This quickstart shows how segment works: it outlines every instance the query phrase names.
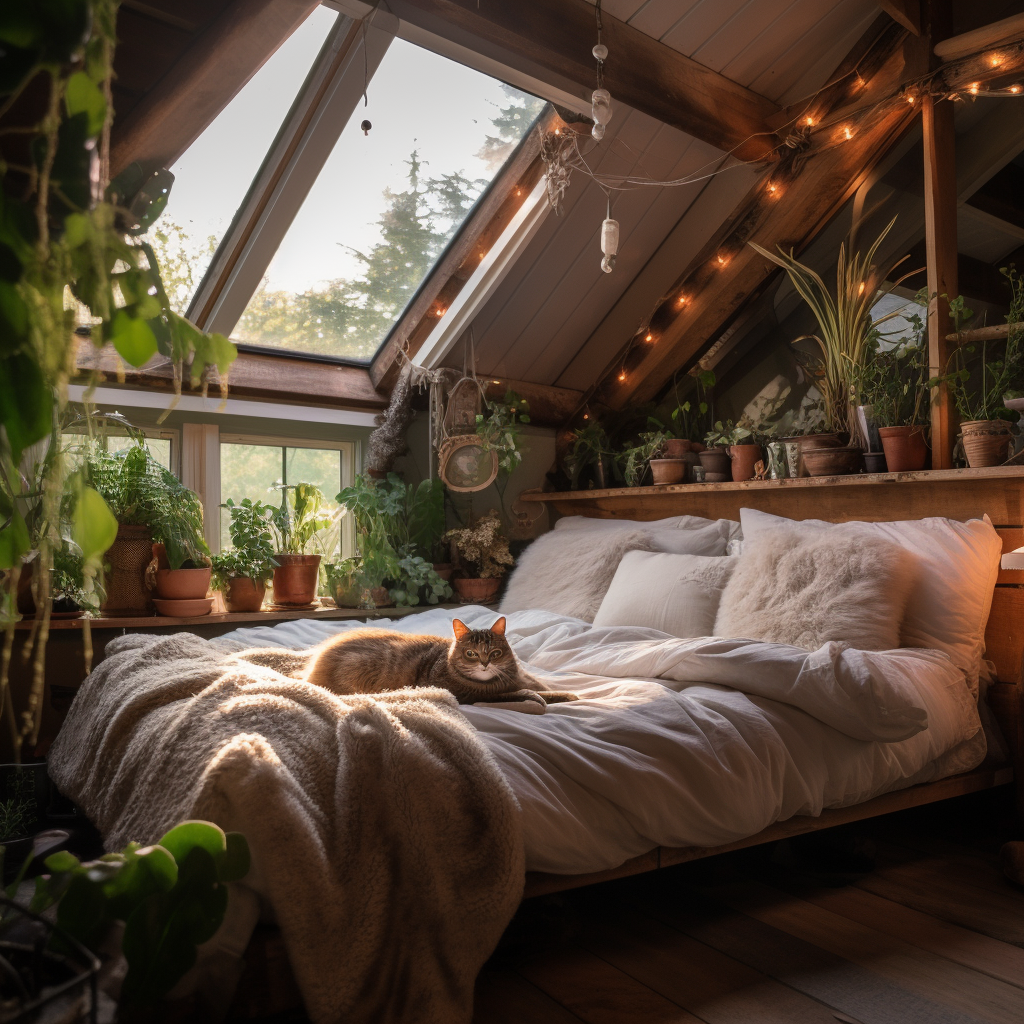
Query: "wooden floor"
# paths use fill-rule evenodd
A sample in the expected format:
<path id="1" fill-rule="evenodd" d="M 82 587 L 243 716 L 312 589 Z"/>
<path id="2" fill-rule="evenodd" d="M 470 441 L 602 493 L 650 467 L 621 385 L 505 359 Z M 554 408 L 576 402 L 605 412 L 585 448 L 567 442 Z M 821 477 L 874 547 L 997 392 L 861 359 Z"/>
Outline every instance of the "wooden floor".
<path id="1" fill-rule="evenodd" d="M 998 866 L 998 846 L 1013 833 L 1005 792 L 995 791 L 638 877 L 525 902 L 478 984 L 475 1024 L 830 1024 L 836 1020 L 861 1024 L 1022 1024 L 1024 1020 L 1024 891 L 1004 880 Z"/>

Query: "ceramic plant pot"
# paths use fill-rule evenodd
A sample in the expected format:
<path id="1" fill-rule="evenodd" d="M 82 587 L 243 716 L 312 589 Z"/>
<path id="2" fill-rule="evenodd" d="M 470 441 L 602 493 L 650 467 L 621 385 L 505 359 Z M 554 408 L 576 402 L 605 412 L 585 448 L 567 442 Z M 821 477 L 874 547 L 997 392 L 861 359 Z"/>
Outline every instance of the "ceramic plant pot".
<path id="1" fill-rule="evenodd" d="M 924 468 L 928 455 L 928 447 L 923 426 L 908 426 L 882 427 L 878 428 L 887 467 L 889 472 L 903 472 L 918 471 Z"/>
<path id="2" fill-rule="evenodd" d="M 795 439 L 798 447 L 797 476 L 804 477 L 811 475 L 804 463 L 803 454 L 805 450 L 812 448 L 818 448 L 839 447 L 843 446 L 843 440 L 838 433 L 822 433 L 818 434 L 803 435 Z"/>
<path id="3" fill-rule="evenodd" d="M 968 463 L 971 468 L 981 468 L 999 465 L 1006 461 L 1009 446 L 1012 440 L 1010 423 L 1002 420 L 991 420 L 987 421 L 967 421 L 960 424 L 964 448 Z"/>
<path id="4" fill-rule="evenodd" d="M 165 600 L 197 600 L 205 598 L 210 585 L 212 571 L 210 567 L 183 569 L 157 569 L 156 574 L 156 597 Z"/>
<path id="5" fill-rule="evenodd" d="M 860 472 L 863 466 L 863 451 L 859 447 L 804 448 L 802 456 L 810 477 L 846 475 Z"/>
<path id="6" fill-rule="evenodd" d="M 884 473 L 888 471 L 885 452 L 865 452 L 863 456 L 866 472 L 870 474 Z"/>
<path id="7" fill-rule="evenodd" d="M 749 443 L 729 446 L 728 453 L 731 463 L 731 470 L 732 480 L 737 482 L 753 479 L 755 472 L 755 466 L 757 462 L 762 461 L 763 455 L 760 445 Z"/>
<path id="8" fill-rule="evenodd" d="M 106 552 L 103 559 L 105 566 L 109 566 L 104 575 L 105 597 L 100 609 L 103 616 L 116 617 L 150 616 L 154 614 L 152 595 L 145 582 L 146 569 L 153 556 L 152 536 L 149 527 L 138 525 L 119 525 L 114 543 Z"/>
<path id="9" fill-rule="evenodd" d="M 356 576 L 347 578 L 334 578 L 331 582 L 331 595 L 339 608 L 357 608 L 361 605 L 364 589 Z"/>
<path id="10" fill-rule="evenodd" d="M 227 579 L 224 594 L 225 605 L 230 613 L 248 613 L 257 612 L 261 609 L 266 591 L 266 585 L 264 581 L 257 581 L 244 577 L 237 577 Z"/>
<path id="11" fill-rule="evenodd" d="M 678 484 L 684 482 L 689 464 L 681 458 L 667 458 L 651 459 L 650 466 L 654 485 L 667 484 Z"/>
<path id="12" fill-rule="evenodd" d="M 370 607 L 375 608 L 392 607 L 395 602 L 391 599 L 389 589 L 383 585 L 378 587 L 368 588 L 363 591 L 363 600 L 360 607 Z"/>
<path id="13" fill-rule="evenodd" d="M 451 583 L 456 594 L 463 603 L 469 602 L 485 604 L 493 600 L 499 589 L 501 581 L 499 578 L 454 578 Z"/>
<path id="14" fill-rule="evenodd" d="M 432 567 L 434 571 L 440 578 L 446 582 L 450 581 L 453 573 L 453 564 L 449 562 L 447 563 L 434 563 Z"/>
<path id="15" fill-rule="evenodd" d="M 196 617 L 211 614 L 213 603 L 213 598 L 174 599 L 163 599 L 156 597 L 154 602 L 158 615 L 168 617 Z"/>
<path id="16" fill-rule="evenodd" d="M 666 439 L 662 444 L 663 458 L 668 459 L 681 459 L 692 450 L 692 442 L 686 439 L 673 439 Z"/>
<path id="17" fill-rule="evenodd" d="M 699 453 L 700 462 L 704 469 L 706 482 L 724 482 L 732 480 L 731 461 L 725 447 L 717 446 Z"/>
<path id="18" fill-rule="evenodd" d="M 321 555 L 275 554 L 274 559 L 278 564 L 274 571 L 273 582 L 273 599 L 275 604 L 279 605 L 300 607 L 311 604 L 315 600 Z"/>

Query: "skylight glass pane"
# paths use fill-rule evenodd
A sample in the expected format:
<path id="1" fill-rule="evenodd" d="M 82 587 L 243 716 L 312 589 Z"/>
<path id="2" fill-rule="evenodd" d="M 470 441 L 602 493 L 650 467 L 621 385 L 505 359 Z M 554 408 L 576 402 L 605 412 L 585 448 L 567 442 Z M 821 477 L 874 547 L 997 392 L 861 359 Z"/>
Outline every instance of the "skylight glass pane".
<path id="1" fill-rule="evenodd" d="M 171 168 L 175 178 L 166 210 L 147 233 L 156 253 L 172 307 L 183 315 L 206 270 L 216 248 L 248 190 L 291 105 L 337 17 L 337 13 L 320 6 L 292 34 Z"/>
<path id="2" fill-rule="evenodd" d="M 472 207 L 542 109 L 543 101 L 411 43 L 395 39 L 369 85 L 369 106 L 358 105 L 273 259 L 262 284 L 249 303 L 232 335 L 235 341 L 315 354 L 360 359 L 370 359 Z M 368 136 L 359 127 L 363 118 L 373 121 Z"/>

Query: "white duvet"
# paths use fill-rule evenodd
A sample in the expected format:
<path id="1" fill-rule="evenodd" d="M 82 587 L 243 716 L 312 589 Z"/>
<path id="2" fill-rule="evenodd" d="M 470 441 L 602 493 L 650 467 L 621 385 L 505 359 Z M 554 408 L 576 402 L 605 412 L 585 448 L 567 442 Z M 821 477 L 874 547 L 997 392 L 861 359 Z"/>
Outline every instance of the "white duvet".
<path id="1" fill-rule="evenodd" d="M 881 793 L 975 767 L 985 756 L 986 744 L 976 705 L 963 675 L 943 653 L 917 649 L 865 653 L 831 642 L 812 654 L 798 647 L 724 638 L 678 639 L 645 627 L 601 627 L 539 610 L 509 614 L 506 633 L 522 663 L 554 688 L 574 690 L 582 700 L 549 706 L 542 716 L 474 705 L 463 709 L 496 758 L 520 801 L 528 870 L 577 874 L 608 869 L 656 846 L 715 846 L 743 838 L 788 817 L 861 802 Z M 307 619 L 233 632 L 226 637 L 248 647 L 276 645 L 300 650 L 359 623 Z M 436 609 L 397 620 L 372 623 L 385 628 L 450 636 L 453 611 Z M 473 627 L 489 627 L 496 614 L 486 608 L 466 607 L 456 614 Z"/>

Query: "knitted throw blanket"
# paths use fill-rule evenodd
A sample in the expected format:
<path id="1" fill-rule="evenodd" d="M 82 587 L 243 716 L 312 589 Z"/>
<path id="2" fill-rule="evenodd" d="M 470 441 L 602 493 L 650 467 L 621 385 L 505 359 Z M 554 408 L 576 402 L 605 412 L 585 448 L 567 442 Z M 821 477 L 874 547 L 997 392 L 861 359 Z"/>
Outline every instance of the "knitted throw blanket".
<path id="1" fill-rule="evenodd" d="M 253 869 L 246 883 L 259 892 L 279 922 L 308 1012 L 315 1022 L 470 1022 L 474 979 L 516 909 L 522 893 L 524 860 L 516 799 L 490 755 L 447 691 L 423 688 L 373 696 L 340 696 L 286 676 L 304 662 L 304 655 L 286 651 L 233 654 L 189 633 L 166 636 L 128 635 L 108 644 L 105 659 L 83 683 L 49 757 L 51 777 L 100 829 L 109 850 L 133 840 L 150 843 L 179 821 L 199 817 L 245 834 L 253 854 Z"/>

